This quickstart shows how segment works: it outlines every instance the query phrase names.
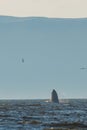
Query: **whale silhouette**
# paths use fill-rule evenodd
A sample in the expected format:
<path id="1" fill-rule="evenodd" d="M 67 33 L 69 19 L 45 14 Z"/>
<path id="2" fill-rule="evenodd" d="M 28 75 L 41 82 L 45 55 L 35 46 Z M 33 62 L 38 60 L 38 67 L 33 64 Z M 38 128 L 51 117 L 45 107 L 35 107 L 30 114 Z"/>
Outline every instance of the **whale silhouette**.
<path id="1" fill-rule="evenodd" d="M 54 88 L 51 94 L 51 102 L 58 103 L 59 103 L 59 101 L 57 93 Z"/>

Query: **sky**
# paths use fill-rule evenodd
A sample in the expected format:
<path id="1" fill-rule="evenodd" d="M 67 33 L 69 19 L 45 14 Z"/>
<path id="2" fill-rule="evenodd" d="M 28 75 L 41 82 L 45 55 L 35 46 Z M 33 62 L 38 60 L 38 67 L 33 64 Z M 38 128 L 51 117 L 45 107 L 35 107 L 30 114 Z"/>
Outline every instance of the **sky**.
<path id="1" fill-rule="evenodd" d="M 62 17 L 67 18 L 67 17 L 71 18 L 86 17 L 87 17 L 87 0 L 0 0 L 0 15 L 4 15 L 17 16 L 25 17 L 26 16 L 36 16 L 53 17 Z"/>
<path id="2" fill-rule="evenodd" d="M 25 20 L 21 22 L 22 19 L 19 20 L 21 21 L 9 23 L 8 21 L 8 17 L 6 17 L 4 23 L 0 22 L 0 99 L 15 99 L 13 98 L 20 99 L 37 99 L 39 98 L 50 99 L 52 90 L 55 89 L 58 93 L 59 99 L 62 98 L 87 98 L 87 43 L 87 19 L 73 19 L 75 20 L 67 19 L 59 20 L 55 19 L 45 18 L 28 18 L 27 21 Z M 81 67 L 85 67 L 86 69 L 80 69 Z M 22 58 L 24 58 L 24 62 L 22 62 Z M 0 17 L 0 21 L 2 18 L 4 17 Z M 10 17 L 12 18 L 10 19 L 16 19 L 14 18 Z"/>
<path id="3" fill-rule="evenodd" d="M 42 64 L 40 63 L 39 58 L 41 59 L 40 55 L 38 56 L 38 51 L 34 58 L 34 54 L 33 53 L 34 62 L 31 57 L 29 62 L 28 48 L 31 47 L 32 49 L 32 45 L 26 45 L 26 47 L 25 48 L 25 44 L 17 46 L 18 45 L 14 43 L 15 39 L 11 42 L 15 44 L 9 44 L 10 36 L 11 34 L 4 32 L 6 35 L 2 33 L 0 31 L 2 37 L 0 39 L 2 42 L 0 40 L 0 57 L 1 61 L 0 74 L 0 80 L 1 78 L 0 87 L 1 87 L 0 92 L 0 97 L 1 99 L 6 98 L 6 99 L 15 98 L 22 98 L 20 99 L 29 98 L 29 99 L 36 98 L 50 98 L 52 89 L 56 89 L 59 95 L 59 98 L 75 98 L 73 97 L 78 98 L 85 98 L 87 94 L 86 93 L 86 83 L 87 71 L 80 71 L 80 67 L 85 67 L 83 66 L 87 64 L 85 60 L 86 58 L 86 53 L 87 47 L 86 42 L 87 40 L 84 32 L 87 30 L 83 30 L 83 34 L 79 34 L 83 41 L 85 41 L 83 46 L 81 42 L 81 46 L 79 48 L 79 53 L 75 50 L 76 57 L 71 54 L 72 58 L 75 57 L 78 62 L 75 67 L 75 63 L 72 63 L 72 60 L 70 60 L 72 64 L 67 64 L 68 58 L 70 59 L 70 57 L 66 58 L 70 52 L 66 51 L 65 60 L 66 60 L 64 66 L 63 65 L 64 60 L 62 62 L 63 55 L 61 56 L 59 66 L 63 66 L 62 70 L 62 74 L 60 68 L 57 68 L 58 74 L 56 73 L 56 69 L 58 62 L 56 62 L 57 58 L 53 59 L 52 60 L 55 61 L 51 63 L 51 67 L 50 64 L 51 60 L 52 56 L 51 51 L 47 51 L 47 54 L 50 58 L 48 61 L 44 55 L 43 49 L 42 52 L 39 52 L 43 54 L 43 60 L 41 60 L 46 69 L 42 71 L 42 68 L 41 68 Z M 38 16 L 42 17 L 61 18 L 82 18 L 87 17 L 87 0 L 0 0 L 0 15 L 12 16 L 23 17 L 28 17 L 33 16 L 38 17 Z M 52 45 L 50 49 L 51 50 L 52 50 L 55 56 L 56 52 L 56 48 L 60 47 L 60 53 L 58 54 L 61 54 L 62 46 L 56 45 L 56 41 L 54 46 Z M 24 41 L 23 36 L 21 33 L 22 37 L 23 38 L 19 38 L 19 41 L 23 42 Z M 24 37 L 29 40 L 28 36 L 25 32 Z M 25 60 L 24 64 L 21 62 L 22 56 Z M 47 43 L 52 42 L 53 39 L 48 39 Z M 8 45 L 6 44 L 6 49 L 5 47 L 2 43 L 6 43 L 8 41 Z M 72 45 L 73 50 L 72 48 L 71 52 L 73 52 L 75 45 Z M 38 64 L 34 61 L 38 58 Z M 69 73 L 71 77 L 70 78 L 69 82 L 68 79 Z M 14 30 L 16 31 L 12 32 L 17 34 L 17 30 Z M 79 42 L 77 46 L 76 44 L 76 50 L 78 48 Z M 43 77 L 39 74 L 43 72 Z M 63 78 L 58 78 L 61 80 L 57 80 L 58 76 Z M 80 61 L 79 56 L 79 54 L 82 59 Z M 71 70 L 73 64 L 74 66 L 73 70 Z M 55 38 L 55 34 L 53 37 L 56 39 L 58 40 L 57 37 Z M 79 41 L 78 37 L 75 42 Z M 44 50 L 46 46 L 46 45 L 43 45 Z M 32 66 L 34 69 L 32 74 Z M 82 86 L 82 85 L 84 85 L 84 92 Z M 78 87 L 80 91 L 80 93 L 78 93 L 78 92 Z M 76 91 L 75 92 L 75 87 L 77 87 Z M 47 45 L 48 49 L 49 50 L 49 44 L 48 46 Z M 68 68 L 69 66 L 69 71 L 67 72 Z M 43 39 L 44 36 L 40 37 Z M 38 67 L 37 65 L 41 65 L 41 66 Z M 37 45 L 38 43 L 38 38 L 37 40 Z M 66 48 L 65 45 L 63 49 Z M 28 67 L 30 69 L 27 71 Z M 5 35 L 5 39 L 4 40 L 4 35 Z M 82 50 L 82 54 L 80 53 Z M 66 77 L 64 80 L 64 76 Z M 33 52 L 32 50 L 31 55 Z M 22 51 L 19 50 L 22 49 Z M 38 47 L 39 49 L 39 44 Z M 36 68 L 35 65 L 37 66 Z M 39 72 L 37 71 L 40 70 Z M 34 78 L 34 83 L 33 81 Z M 74 85 L 74 90 L 73 88 Z"/>

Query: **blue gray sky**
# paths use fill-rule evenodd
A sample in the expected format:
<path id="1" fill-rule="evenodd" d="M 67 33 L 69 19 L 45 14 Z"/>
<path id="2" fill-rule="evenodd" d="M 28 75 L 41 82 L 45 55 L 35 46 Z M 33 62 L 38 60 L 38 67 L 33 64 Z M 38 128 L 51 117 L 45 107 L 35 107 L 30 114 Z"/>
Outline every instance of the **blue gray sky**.
<path id="1" fill-rule="evenodd" d="M 87 19 L 60 19 L 38 18 L 32 18 L 20 19 L 8 17 L 5 17 L 5 22 L 1 22 L 0 25 L 0 98 L 26 98 L 30 99 L 35 98 L 50 98 L 50 96 L 52 89 L 56 89 L 59 95 L 59 98 L 87 98 L 87 69 L 80 69 L 80 68 L 85 67 L 87 68 L 87 35 L 86 37 L 87 31 Z M 0 21 L 4 21 L 4 17 L 0 17 Z M 22 58 L 24 58 L 24 63 L 22 63 Z M 10 22 L 10 20 L 14 21 L 16 22 Z"/>
<path id="2" fill-rule="evenodd" d="M 56 89 L 59 95 L 59 98 L 87 98 L 87 69 L 82 70 L 81 67 L 87 67 L 87 63 L 86 59 L 87 53 L 87 19 L 80 19 L 73 21 L 74 20 L 68 21 L 65 19 L 62 23 L 61 20 L 57 21 L 57 19 L 53 19 L 39 18 L 31 20 L 33 18 L 27 18 L 23 19 L 7 17 L 0 17 L 0 75 L 0 99 L 14 99 L 12 98 L 20 99 L 25 99 L 46 98 L 50 98 L 52 89 Z M 32 16 L 38 17 L 65 18 L 82 18 L 87 17 L 87 0 L 0 0 L 0 15 L 15 16 L 21 17 Z M 24 63 L 21 62 L 22 58 L 24 58 Z M 12 22 L 9 21 L 16 21 Z"/>

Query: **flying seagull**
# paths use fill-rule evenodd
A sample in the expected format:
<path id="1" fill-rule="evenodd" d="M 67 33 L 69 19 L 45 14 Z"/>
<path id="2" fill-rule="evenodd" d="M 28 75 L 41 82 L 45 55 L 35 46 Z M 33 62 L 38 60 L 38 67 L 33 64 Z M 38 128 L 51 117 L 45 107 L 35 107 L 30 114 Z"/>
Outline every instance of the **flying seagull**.
<path id="1" fill-rule="evenodd" d="M 22 58 L 22 63 L 24 63 L 24 58 Z"/>
<path id="2" fill-rule="evenodd" d="M 86 67 L 82 67 L 79 69 L 83 70 L 87 69 Z"/>

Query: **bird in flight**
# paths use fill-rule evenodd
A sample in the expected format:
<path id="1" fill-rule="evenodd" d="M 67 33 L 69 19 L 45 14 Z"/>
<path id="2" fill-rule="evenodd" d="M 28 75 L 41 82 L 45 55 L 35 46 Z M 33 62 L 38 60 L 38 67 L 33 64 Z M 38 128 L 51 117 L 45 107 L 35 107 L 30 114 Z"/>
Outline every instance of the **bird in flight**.
<path id="1" fill-rule="evenodd" d="M 79 69 L 83 70 L 87 69 L 86 67 L 82 67 Z"/>
<path id="2" fill-rule="evenodd" d="M 22 63 L 24 63 L 24 58 L 22 58 Z"/>

